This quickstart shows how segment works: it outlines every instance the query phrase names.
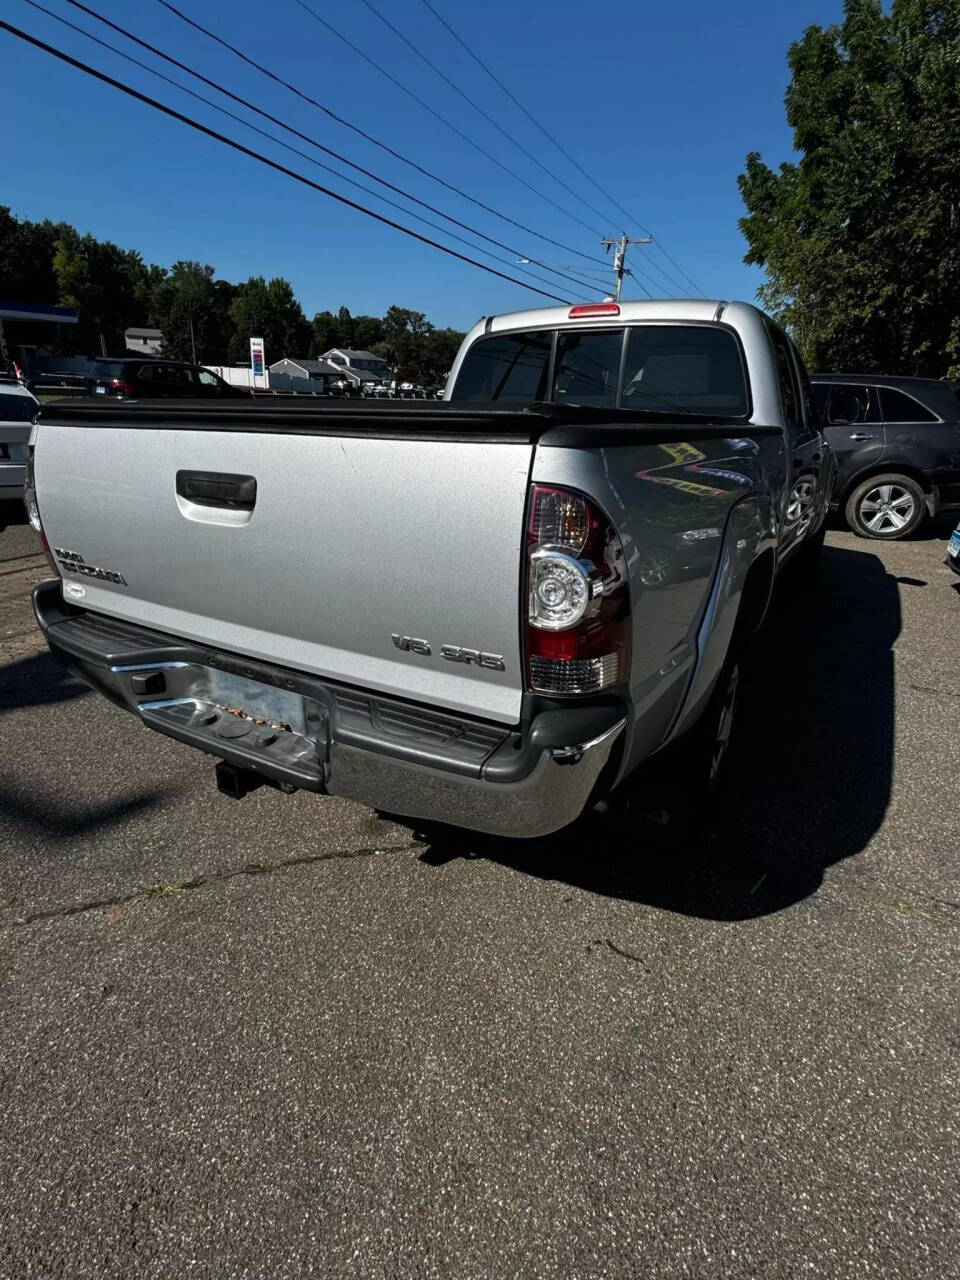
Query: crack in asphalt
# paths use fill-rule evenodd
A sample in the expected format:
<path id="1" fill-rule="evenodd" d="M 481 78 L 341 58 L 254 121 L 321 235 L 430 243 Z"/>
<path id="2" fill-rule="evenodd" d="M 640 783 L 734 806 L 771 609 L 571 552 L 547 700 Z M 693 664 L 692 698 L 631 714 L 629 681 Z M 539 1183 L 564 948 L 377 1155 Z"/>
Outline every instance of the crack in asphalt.
<path id="1" fill-rule="evenodd" d="M 857 896 L 868 899 L 878 906 L 896 909 L 901 912 L 916 914 L 936 923 L 960 925 L 960 902 L 938 897 L 917 889 L 904 890 L 912 899 L 895 897 L 889 894 L 878 892 L 866 886 L 854 884 L 829 884 L 825 882 L 817 893 L 831 895 L 839 898 Z M 947 910 L 935 910 L 931 907 L 949 908 Z"/>
<path id="2" fill-rule="evenodd" d="M 309 855 L 274 863 L 247 863 L 242 867 L 209 875 L 201 876 L 182 882 L 141 886 L 129 893 L 75 904 L 51 908 L 14 918 L 11 927 L 20 928 L 52 919 L 65 918 L 92 911 L 125 904 L 144 899 L 168 896 L 226 882 L 236 878 L 270 874 L 316 863 L 370 857 L 388 852 L 404 852 L 421 847 L 419 842 L 413 841 L 406 844 L 387 847 L 374 846 L 323 854 Z"/>
<path id="3" fill-rule="evenodd" d="M 919 692 L 936 696 L 944 696 L 952 698 L 960 698 L 960 692 L 915 684 L 910 683 L 908 687 L 912 690 Z"/>

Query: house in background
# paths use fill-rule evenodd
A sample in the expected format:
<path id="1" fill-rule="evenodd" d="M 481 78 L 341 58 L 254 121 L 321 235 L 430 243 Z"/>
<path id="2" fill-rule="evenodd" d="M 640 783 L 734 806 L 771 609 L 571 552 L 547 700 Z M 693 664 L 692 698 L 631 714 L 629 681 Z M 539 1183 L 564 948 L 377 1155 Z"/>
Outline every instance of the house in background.
<path id="1" fill-rule="evenodd" d="M 159 329 L 137 328 L 127 328 L 124 334 L 125 347 L 127 352 L 149 356 L 158 356 L 162 354 L 163 344 L 163 334 Z"/>
<path id="2" fill-rule="evenodd" d="M 334 379 L 344 379 L 344 369 L 323 359 L 285 357 L 269 366 L 270 386 L 274 389 L 304 391 L 326 392 Z"/>
<path id="3" fill-rule="evenodd" d="M 393 372 L 387 362 L 371 352 L 363 350 L 341 349 L 334 348 L 323 353 L 321 359 L 339 367 L 340 375 L 348 380 L 359 384 L 385 382 L 392 378 Z"/>

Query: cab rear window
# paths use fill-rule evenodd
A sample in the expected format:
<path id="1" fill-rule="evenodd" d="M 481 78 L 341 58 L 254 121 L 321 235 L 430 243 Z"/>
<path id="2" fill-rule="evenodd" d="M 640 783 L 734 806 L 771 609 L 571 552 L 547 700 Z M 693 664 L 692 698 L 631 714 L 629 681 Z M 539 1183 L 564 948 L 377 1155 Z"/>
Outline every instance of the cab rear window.
<path id="1" fill-rule="evenodd" d="M 642 324 L 628 327 L 624 343 L 624 329 L 564 329 L 557 332 L 555 354 L 553 332 L 498 334 L 480 338 L 466 354 L 450 399 L 523 403 L 541 400 L 606 407 L 621 407 L 657 412 L 744 417 L 750 412 L 747 380 L 739 342 L 731 332 L 718 326 Z"/>
<path id="2" fill-rule="evenodd" d="M 641 325 L 630 330 L 627 344 L 621 407 L 664 412 L 741 417 L 748 414 L 748 397 L 745 370 L 738 341 L 730 331 L 718 327 Z"/>
<path id="3" fill-rule="evenodd" d="M 552 336 L 548 331 L 497 335 L 480 339 L 470 350 L 459 372 L 452 398 L 461 401 L 499 401 L 525 404 L 545 399 L 548 369 L 551 354 Z"/>

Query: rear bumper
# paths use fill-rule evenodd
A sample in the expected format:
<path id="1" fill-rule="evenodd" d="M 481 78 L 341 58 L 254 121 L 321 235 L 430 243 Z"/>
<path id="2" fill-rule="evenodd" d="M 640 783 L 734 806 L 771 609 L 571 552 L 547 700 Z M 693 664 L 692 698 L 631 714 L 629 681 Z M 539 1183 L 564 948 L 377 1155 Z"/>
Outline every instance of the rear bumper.
<path id="1" fill-rule="evenodd" d="M 51 649 L 70 670 L 152 728 L 235 765 L 285 785 L 348 798 L 389 813 L 426 822 L 439 822 L 509 837 L 540 837 L 568 825 L 581 814 L 614 750 L 618 749 L 627 713 L 619 702 L 541 712 L 521 731 L 344 686 L 76 609 L 63 603 L 59 579 L 39 585 L 34 592 L 34 613 Z"/>

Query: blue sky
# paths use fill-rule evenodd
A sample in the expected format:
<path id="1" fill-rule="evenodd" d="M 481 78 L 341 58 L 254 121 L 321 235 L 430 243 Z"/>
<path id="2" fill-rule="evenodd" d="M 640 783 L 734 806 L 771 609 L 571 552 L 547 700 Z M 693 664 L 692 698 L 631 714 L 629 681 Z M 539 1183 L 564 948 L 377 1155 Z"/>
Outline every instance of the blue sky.
<path id="1" fill-rule="evenodd" d="M 437 9 L 572 156 L 655 237 L 710 296 L 752 299 L 762 276 L 744 265 L 736 179 L 748 150 L 757 149 L 774 165 L 792 154 L 783 108 L 787 46 L 808 24 L 838 21 L 842 1 L 676 0 L 670 4 L 615 0 L 596 6 L 580 0 L 431 1 Z M 439 254 L 227 149 L 0 32 L 0 81 L 4 86 L 7 128 L 1 199 L 20 217 L 62 219 L 167 266 L 178 258 L 200 259 L 228 279 L 281 275 L 290 279 L 307 314 L 345 304 L 355 313 L 381 314 L 391 302 L 423 311 L 437 324 L 468 327 L 479 315 L 546 303 L 545 299 Z M 479 154 L 330 34 L 293 0 L 180 0 L 177 6 L 331 108 L 458 187 L 567 247 L 558 249 L 483 212 L 364 142 L 188 27 L 154 0 L 87 0 L 98 11 L 307 134 L 526 255 L 600 271 L 569 251 L 601 256 L 597 233 L 640 233 L 547 142 L 439 24 L 420 0 L 371 0 L 405 35 L 550 170 L 606 216 L 591 212 L 485 122 L 358 0 L 308 0 L 315 9 L 449 121 L 575 217 L 563 213 Z M 431 235 L 435 234 L 87 41 L 19 0 L 7 0 L 4 19 L 337 190 Z M 150 62 L 156 61 L 60 0 L 43 0 L 46 6 Z M 655 248 L 643 248 L 632 259 L 671 292 L 653 265 L 678 275 Z"/>

